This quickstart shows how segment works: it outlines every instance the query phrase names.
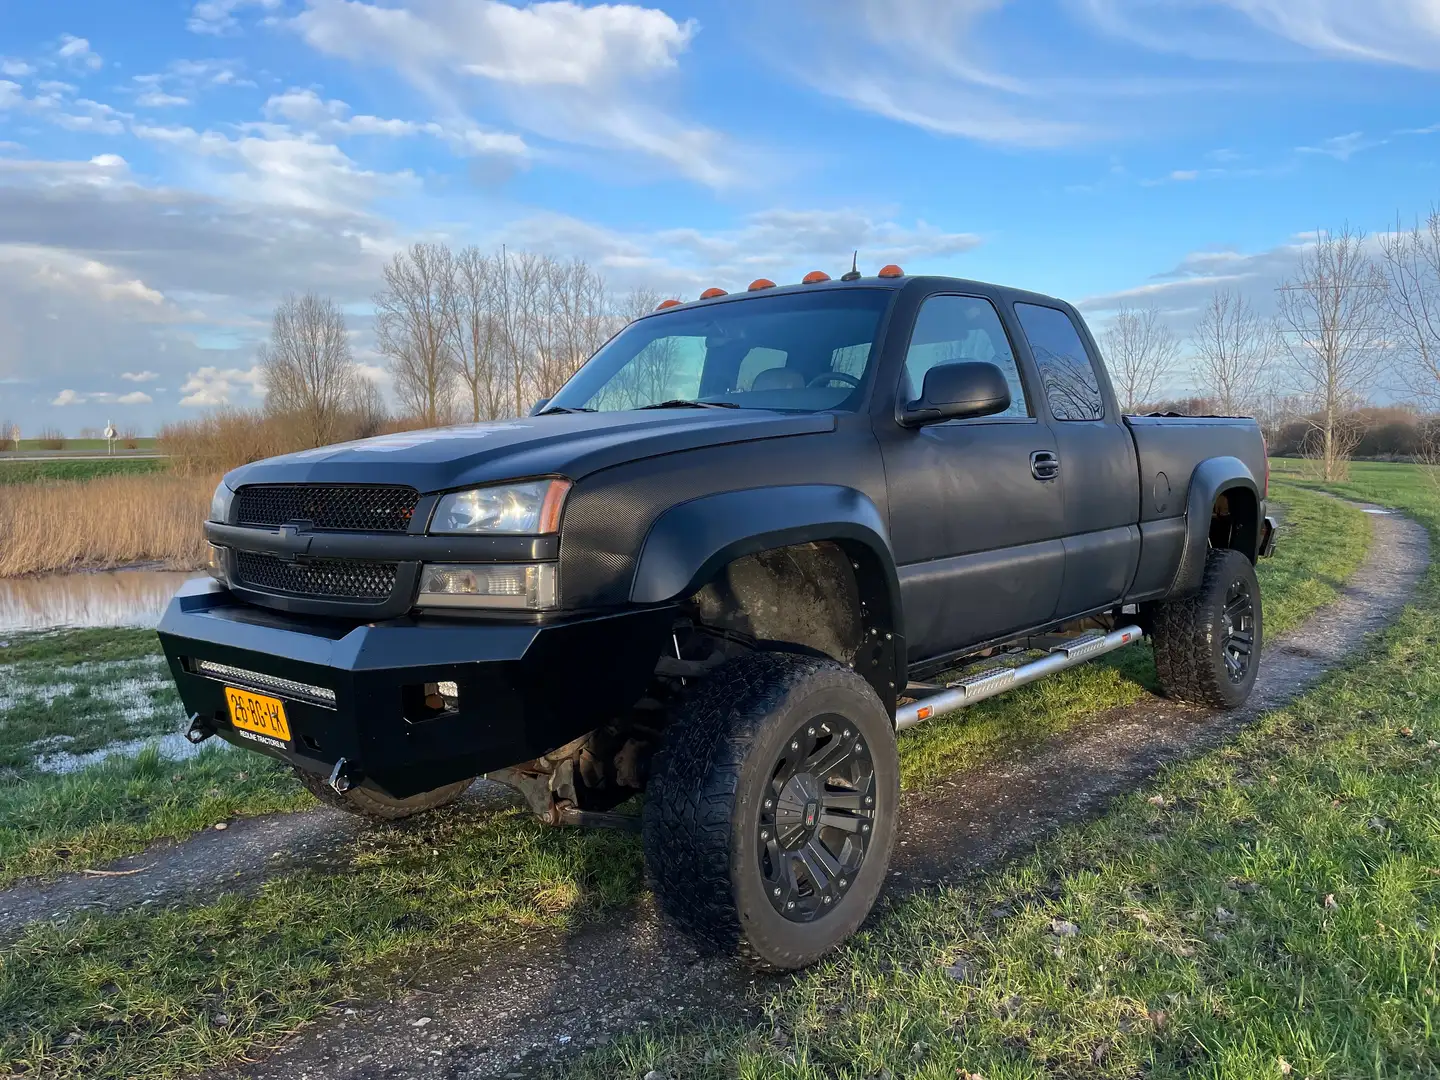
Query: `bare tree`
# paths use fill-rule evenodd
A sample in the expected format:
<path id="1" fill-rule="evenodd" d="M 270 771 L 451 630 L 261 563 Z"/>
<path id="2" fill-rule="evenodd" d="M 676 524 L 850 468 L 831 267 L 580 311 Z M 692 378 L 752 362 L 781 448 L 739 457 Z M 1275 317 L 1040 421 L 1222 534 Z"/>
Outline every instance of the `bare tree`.
<path id="1" fill-rule="evenodd" d="M 1395 231 L 1380 236 L 1382 264 L 1387 281 L 1386 304 L 1391 323 L 1394 344 L 1399 354 L 1399 374 L 1415 397 L 1433 411 L 1440 410 L 1440 208 L 1433 208 L 1426 220 L 1405 231 L 1397 220 Z"/>
<path id="2" fill-rule="evenodd" d="M 1132 413 L 1143 403 L 1155 400 L 1164 383 L 1175 370 L 1180 345 L 1173 332 L 1153 306 L 1138 310 L 1123 303 L 1102 336 L 1108 368 L 1124 412 Z"/>
<path id="3" fill-rule="evenodd" d="M 1191 344 L 1196 357 L 1195 373 L 1199 390 L 1214 401 L 1218 412 L 1225 415 L 1253 415 L 1258 408 L 1276 346 L 1274 327 L 1256 313 L 1250 303 L 1240 294 L 1227 290 L 1216 290 L 1207 303 L 1192 333 Z"/>
<path id="4" fill-rule="evenodd" d="M 384 268 L 385 287 L 375 296 L 377 348 L 390 360 L 397 395 L 403 408 L 431 427 L 455 420 L 456 386 L 454 355 L 455 287 L 454 256 L 445 245 L 418 243 L 396 256 Z"/>
<path id="5" fill-rule="evenodd" d="M 503 332 L 494 306 L 495 292 L 501 267 L 500 257 L 489 258 L 471 245 L 459 252 L 454 261 L 455 284 L 453 291 L 454 315 L 451 326 L 455 364 L 470 399 L 470 414 L 473 421 L 495 419 L 508 414 L 503 348 Z"/>
<path id="6" fill-rule="evenodd" d="M 1301 257 L 1296 276 L 1280 285 L 1276 293 L 1280 328 L 1297 390 L 1311 402 L 1314 452 L 1326 481 L 1345 479 L 1349 458 L 1358 439 L 1358 431 L 1346 416 L 1365 401 L 1385 363 L 1388 344 L 1385 273 L 1364 253 L 1364 234 L 1346 226 L 1340 232 L 1322 235 Z"/>
<path id="7" fill-rule="evenodd" d="M 270 340 L 261 347 L 259 359 L 264 371 L 267 412 L 293 416 L 309 442 L 320 447 L 341 438 L 347 412 L 352 409 L 359 380 L 351 352 L 344 316 L 331 300 L 309 293 L 299 296 L 288 294 L 274 311 Z"/>

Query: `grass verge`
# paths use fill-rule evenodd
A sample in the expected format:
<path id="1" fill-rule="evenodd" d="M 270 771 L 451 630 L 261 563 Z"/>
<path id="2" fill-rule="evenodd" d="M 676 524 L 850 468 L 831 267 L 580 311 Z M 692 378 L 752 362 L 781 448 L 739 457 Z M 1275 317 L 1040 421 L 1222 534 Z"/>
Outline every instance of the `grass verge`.
<path id="1" fill-rule="evenodd" d="M 631 900 L 641 886 L 640 855 L 635 840 L 612 834 L 544 830 L 523 814 L 462 808 L 398 826 L 375 829 L 354 849 L 338 853 L 340 865 L 275 879 L 247 898 L 230 897 L 180 910 L 78 918 L 62 925 L 34 924 L 0 956 L 0 1068 L 25 1068 L 57 1076 L 169 1075 L 225 1060 L 274 1041 L 357 990 L 361 978 L 385 977 L 462 940 L 492 940 L 542 926 L 558 926 Z M 1142 693 L 1144 657 L 1124 669 L 1096 670 L 1066 691 L 1033 688 L 973 711 L 969 724 L 950 723 L 917 752 L 913 736 L 901 740 L 908 783 L 916 783 L 1061 727 L 1117 700 L 1096 686 L 1125 685 L 1124 694 Z M 1322 570 L 1339 582 L 1360 562 L 1368 536 L 1368 517 L 1331 501 L 1299 491 L 1288 494 L 1297 537 L 1318 538 L 1323 528 L 1348 539 L 1323 553 L 1319 543 L 1297 543 L 1286 556 L 1292 567 L 1274 588 L 1283 590 Z M 1279 610 L 1295 620 L 1333 593 L 1333 584 Z"/>
<path id="2" fill-rule="evenodd" d="M 965 884 L 903 900 L 875 928 L 771 999 L 764 1028 L 683 1028 L 631 1039 L 582 1061 L 570 1074 L 577 1078 L 662 1074 L 698 1078 L 1035 1077 L 1411 1077 L 1440 1075 L 1440 652 L 1440 570 L 1437 565 L 1414 603 L 1366 657 L 1212 754 L 1169 771 L 1096 822 L 1067 830 L 1031 857 Z M 1346 492 L 1406 508 L 1440 538 L 1440 491 L 1413 466 L 1357 470 Z"/>
<path id="3" fill-rule="evenodd" d="M 144 475 L 163 471 L 167 464 L 163 459 L 117 457 L 100 460 L 85 460 L 13 461 L 0 458 L 0 486 L 15 484 L 51 481 L 77 481 L 116 475 Z"/>

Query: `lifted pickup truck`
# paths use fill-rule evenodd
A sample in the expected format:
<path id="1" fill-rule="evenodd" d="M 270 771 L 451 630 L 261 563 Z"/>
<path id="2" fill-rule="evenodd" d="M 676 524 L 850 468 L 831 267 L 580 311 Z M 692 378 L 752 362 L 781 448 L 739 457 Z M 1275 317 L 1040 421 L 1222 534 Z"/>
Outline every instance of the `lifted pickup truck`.
<path id="1" fill-rule="evenodd" d="M 897 730 L 1150 636 L 1166 694 L 1225 709 L 1248 697 L 1261 659 L 1262 609 L 1253 563 L 1272 546 L 1264 441 L 1252 420 L 1121 416 L 1092 336 L 1073 307 L 1043 295 L 887 268 L 876 277 L 808 275 L 804 284 L 672 302 L 627 326 L 528 418 L 384 437 L 252 463 L 224 477 L 205 526 L 213 577 L 178 594 L 159 631 L 197 742 L 213 735 L 285 760 L 320 799 L 375 818 L 399 818 L 454 801 L 479 774 L 515 787 L 547 822 L 604 825 L 628 819 L 615 808 L 643 790 L 643 841 L 650 878 L 664 911 L 702 940 L 786 968 L 810 963 L 859 927 L 880 894 L 895 834 L 899 789 Z"/>

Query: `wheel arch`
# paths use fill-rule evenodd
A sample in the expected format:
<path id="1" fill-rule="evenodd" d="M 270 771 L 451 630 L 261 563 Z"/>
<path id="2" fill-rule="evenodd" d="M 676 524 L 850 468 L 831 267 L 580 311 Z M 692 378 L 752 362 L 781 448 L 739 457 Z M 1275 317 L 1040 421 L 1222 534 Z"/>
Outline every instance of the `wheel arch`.
<path id="1" fill-rule="evenodd" d="M 1246 464 L 1236 457 L 1223 456 L 1204 460 L 1197 465 L 1192 475 L 1187 495 L 1185 537 L 1179 565 L 1168 596 L 1177 596 L 1192 592 L 1200 586 L 1208 553 L 1213 548 L 1238 550 L 1253 563 L 1258 559 L 1264 506 L 1260 486 Z"/>
<path id="2" fill-rule="evenodd" d="M 704 496 L 670 508 L 655 521 L 643 543 L 629 597 L 634 604 L 657 604 L 693 597 L 740 561 L 782 551 L 821 546 L 832 561 L 843 557 L 845 574 L 853 578 L 860 639 L 850 662 L 868 680 L 893 714 L 897 683 L 903 678 L 905 656 L 899 583 L 884 517 L 871 499 L 859 490 L 838 485 L 785 485 Z"/>

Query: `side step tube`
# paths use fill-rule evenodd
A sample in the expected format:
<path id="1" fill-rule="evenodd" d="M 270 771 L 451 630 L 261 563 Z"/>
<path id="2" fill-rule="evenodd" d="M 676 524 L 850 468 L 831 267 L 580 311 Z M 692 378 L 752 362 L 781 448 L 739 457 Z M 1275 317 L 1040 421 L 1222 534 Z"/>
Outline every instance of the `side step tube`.
<path id="1" fill-rule="evenodd" d="M 1013 668 L 996 668 L 975 674 L 950 687 L 897 709 L 896 728 L 902 730 L 1077 665 L 1123 647 L 1144 638 L 1140 626 L 1130 625 L 1107 634 L 1082 637 L 1053 649 L 1044 657 Z"/>

